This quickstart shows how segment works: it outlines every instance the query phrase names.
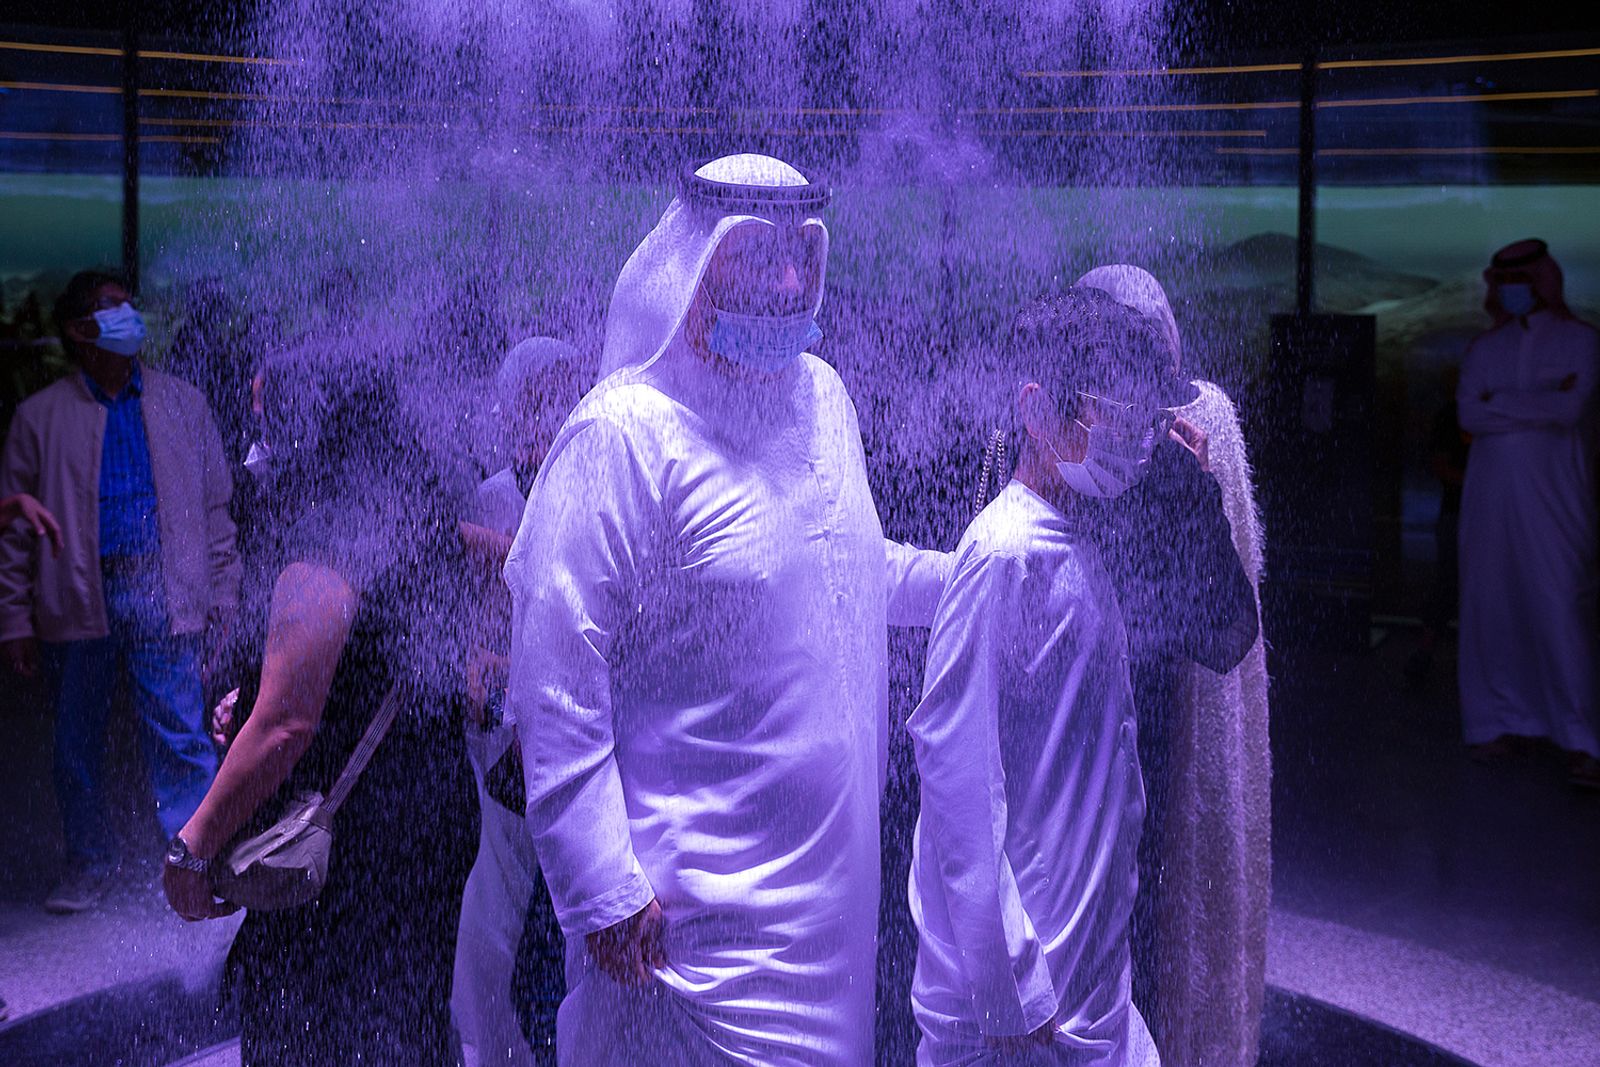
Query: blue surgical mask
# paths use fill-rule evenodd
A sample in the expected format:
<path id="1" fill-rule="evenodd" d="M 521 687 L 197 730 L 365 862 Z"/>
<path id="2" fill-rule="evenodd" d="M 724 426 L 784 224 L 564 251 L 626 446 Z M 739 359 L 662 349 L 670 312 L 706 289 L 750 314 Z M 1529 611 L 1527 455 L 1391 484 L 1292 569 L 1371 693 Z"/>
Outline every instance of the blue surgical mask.
<path id="1" fill-rule="evenodd" d="M 129 303 L 125 302 L 118 307 L 94 312 L 92 316 L 99 327 L 99 335 L 93 342 L 96 347 L 120 356 L 131 358 L 138 353 L 146 337 L 146 327 L 141 313 Z"/>
<path id="2" fill-rule="evenodd" d="M 1499 305 L 1509 314 L 1517 318 L 1524 318 L 1535 310 L 1536 299 L 1531 285 L 1524 283 L 1504 283 L 1498 287 Z"/>
<path id="3" fill-rule="evenodd" d="M 772 316 L 739 314 L 716 309 L 707 342 L 711 351 L 735 363 L 765 372 L 776 372 L 786 367 L 823 337 L 822 332 L 809 312 L 786 316 Z"/>

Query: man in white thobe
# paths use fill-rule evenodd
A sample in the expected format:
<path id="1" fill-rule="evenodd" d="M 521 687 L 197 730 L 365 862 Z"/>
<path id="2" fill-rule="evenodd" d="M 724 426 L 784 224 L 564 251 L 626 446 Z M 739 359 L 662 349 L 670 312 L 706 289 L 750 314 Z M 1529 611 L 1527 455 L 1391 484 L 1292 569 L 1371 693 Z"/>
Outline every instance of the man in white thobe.
<path id="1" fill-rule="evenodd" d="M 1459 679 L 1465 741 L 1484 757 L 1498 756 L 1514 738 L 1547 737 L 1568 752 L 1573 784 L 1600 789 L 1600 720 L 1596 673 L 1600 668 L 1600 643 L 1596 637 L 1597 545 L 1595 400 L 1600 383 L 1600 332 L 1574 317 L 1564 301 L 1561 271 L 1542 241 L 1528 239 L 1501 249 L 1484 275 L 1489 288 L 1486 306 L 1496 324 L 1472 342 L 1465 357 L 1457 392 L 1459 424 L 1474 439 L 1463 492 L 1460 540 L 1461 589 Z"/>
<path id="2" fill-rule="evenodd" d="M 872 1062 L 873 974 L 879 874 L 878 809 L 886 740 L 886 621 L 897 609 L 930 614 L 944 568 L 885 541 L 868 488 L 856 414 L 835 372 L 805 350 L 815 343 L 828 236 L 817 216 L 826 192 L 774 158 L 741 154 L 701 166 L 621 272 L 608 317 L 602 382 L 568 419 L 539 475 L 505 572 L 514 597 L 510 706 L 524 748 L 531 829 L 568 943 L 569 993 L 558 1018 L 558 1055 L 572 1067 L 649 1063 L 664 1067 L 725 1063 L 857 1067 Z"/>
<path id="3" fill-rule="evenodd" d="M 1131 1001 L 1128 924 L 1138 883 L 1136 855 L 1145 808 L 1126 635 L 1116 595 L 1085 523 L 1084 499 L 1115 497 L 1137 481 L 1159 423 L 1147 349 L 1160 342 L 1139 315 L 1099 290 L 1078 287 L 1037 302 L 1019 314 L 1008 355 L 1022 384 L 1015 400 L 1023 445 L 1015 475 L 965 532 L 933 625 L 922 700 L 910 720 L 923 792 L 911 877 L 912 909 L 920 935 L 912 999 L 922 1037 L 917 1056 L 920 1067 L 963 1067 L 1009 1063 L 1082 1067 L 1149 1067 L 1160 1062 L 1144 1023 Z"/>

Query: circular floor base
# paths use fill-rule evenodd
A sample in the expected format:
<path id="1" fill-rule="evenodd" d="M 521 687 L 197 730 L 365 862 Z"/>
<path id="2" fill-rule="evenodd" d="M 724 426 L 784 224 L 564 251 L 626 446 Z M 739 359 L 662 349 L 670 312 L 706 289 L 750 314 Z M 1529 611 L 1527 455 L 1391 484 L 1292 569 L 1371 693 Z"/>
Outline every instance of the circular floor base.
<path id="1" fill-rule="evenodd" d="M 117 1063 L 127 1067 L 156 1067 L 237 1062 L 225 1047 L 236 1032 L 237 1020 L 213 1010 L 217 1000 L 215 988 L 189 990 L 174 979 L 141 982 L 97 992 L 0 1026 L 0 1062 L 15 1067 L 56 1067 L 64 1063 Z M 1412 1036 L 1312 999 L 1268 987 L 1259 1067 L 1473 1067 L 1471 1063 Z"/>

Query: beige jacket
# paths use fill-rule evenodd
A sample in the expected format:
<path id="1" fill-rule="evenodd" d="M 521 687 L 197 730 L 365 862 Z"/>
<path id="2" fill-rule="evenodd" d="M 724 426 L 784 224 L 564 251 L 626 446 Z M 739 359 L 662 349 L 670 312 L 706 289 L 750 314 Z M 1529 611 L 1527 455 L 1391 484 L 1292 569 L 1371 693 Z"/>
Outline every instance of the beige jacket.
<path id="1" fill-rule="evenodd" d="M 74 373 L 28 398 L 17 410 L 0 463 L 0 494 L 30 493 L 40 500 L 60 522 L 64 545 L 59 559 L 21 521 L 0 532 L 0 641 L 32 636 L 54 642 L 102 637 L 109 633 L 99 557 L 98 491 L 106 409 L 91 395 L 81 373 Z M 175 635 L 202 632 L 211 609 L 230 611 L 237 606 L 240 572 L 234 526 L 228 511 L 232 485 L 214 420 L 202 393 L 187 383 L 141 365 L 143 388 L 141 404 L 155 485 L 167 612 Z"/>

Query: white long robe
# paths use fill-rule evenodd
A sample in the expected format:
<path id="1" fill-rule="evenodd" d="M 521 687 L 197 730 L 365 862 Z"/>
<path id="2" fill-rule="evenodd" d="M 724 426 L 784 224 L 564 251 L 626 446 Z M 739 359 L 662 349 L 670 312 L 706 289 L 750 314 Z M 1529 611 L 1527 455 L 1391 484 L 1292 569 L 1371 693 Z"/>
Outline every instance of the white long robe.
<path id="1" fill-rule="evenodd" d="M 1165 906 L 1155 918 L 1164 966 L 1156 978 L 1165 1024 L 1157 1028 L 1165 1060 L 1186 1067 L 1250 1067 L 1258 1060 L 1271 884 L 1271 763 L 1265 639 L 1260 636 L 1242 661 L 1224 675 L 1192 663 L 1184 667 L 1165 795 L 1170 808 L 1165 820 L 1166 840 L 1160 843 Z M 1176 412 L 1208 434 L 1211 473 L 1219 484 L 1235 548 L 1258 600 L 1264 539 L 1253 499 L 1251 467 L 1233 403 L 1221 389 L 1208 381 L 1195 381 L 1200 396 Z"/>
<path id="2" fill-rule="evenodd" d="M 1486 743 L 1503 734 L 1547 737 L 1566 749 L 1600 756 L 1600 707 L 1596 707 L 1600 646 L 1596 639 L 1597 525 L 1595 470 L 1597 389 L 1600 385 L 1600 335 L 1588 325 L 1543 311 L 1530 316 L 1526 327 L 1514 319 L 1476 338 L 1466 354 L 1457 393 L 1459 423 L 1474 438 L 1463 493 L 1460 539 L 1461 594 L 1459 676 L 1464 736 L 1468 744 Z M 1570 375 L 1572 388 L 1559 388 Z"/>
<path id="3" fill-rule="evenodd" d="M 872 1061 L 874 956 L 879 874 L 878 809 L 886 739 L 886 573 L 926 582 L 942 577 L 938 563 L 887 552 L 867 484 L 856 414 L 835 372 L 808 354 L 777 380 L 732 382 L 704 372 L 680 345 L 645 367 L 620 370 L 584 399 L 565 425 L 541 471 L 505 570 L 515 602 L 509 704 L 524 748 L 531 830 L 569 947 L 569 992 L 558 1021 L 559 1057 L 568 1065 L 734 1063 L 859 1067 Z M 664 908 L 667 963 L 648 992 L 627 991 L 591 966 L 583 937 L 638 912 L 654 895 Z M 912 608 L 931 597 L 901 597 Z"/>
<path id="4" fill-rule="evenodd" d="M 1155 792 L 1168 804 L 1156 853 L 1161 857 L 1161 891 L 1156 897 L 1154 922 L 1160 965 L 1154 977 L 1156 1014 L 1150 1020 L 1166 1061 L 1186 1067 L 1252 1067 L 1258 1057 L 1264 989 L 1267 923 L 1270 907 L 1271 839 L 1268 681 L 1265 640 L 1261 635 L 1242 661 L 1224 675 L 1190 662 L 1182 668 L 1165 777 Z M 1209 438 L 1211 471 L 1220 488 L 1234 546 L 1258 602 L 1264 539 L 1253 497 L 1251 467 L 1236 411 L 1223 389 L 1207 381 L 1193 381 L 1199 394 L 1175 412 L 1200 428 Z M 1152 317 L 1168 341 L 1176 368 L 1181 360 L 1182 338 L 1163 287 L 1150 273 L 1130 264 L 1098 266 L 1079 279 Z"/>
<path id="5" fill-rule="evenodd" d="M 922 701 L 908 722 L 922 778 L 922 802 L 912 867 L 911 902 L 920 937 L 912 1000 L 922 1034 L 917 1063 L 943 1066 L 1001 1062 L 988 1037 L 1028 1033 L 1055 1018 L 1055 1040 L 1014 1062 L 1115 1067 L 1159 1062 L 1142 1020 L 1131 1002 L 1128 924 L 1138 882 L 1136 850 L 1145 809 L 1125 632 L 1114 592 L 1095 549 L 1058 510 L 1013 480 L 967 529 L 933 625 Z"/>
<path id="6" fill-rule="evenodd" d="M 537 859 L 523 819 L 487 794 L 486 775 L 514 742 L 514 730 L 508 722 L 482 729 L 468 727 L 466 734 L 467 749 L 477 786 L 480 806 L 480 837 L 477 855 L 463 893 L 451 998 L 465 1067 L 533 1067 L 534 1054 L 522 1032 L 512 994 L 517 950 L 538 873 Z M 515 536 L 526 503 L 510 467 L 498 471 L 479 484 L 467 520 L 508 536 Z"/>

